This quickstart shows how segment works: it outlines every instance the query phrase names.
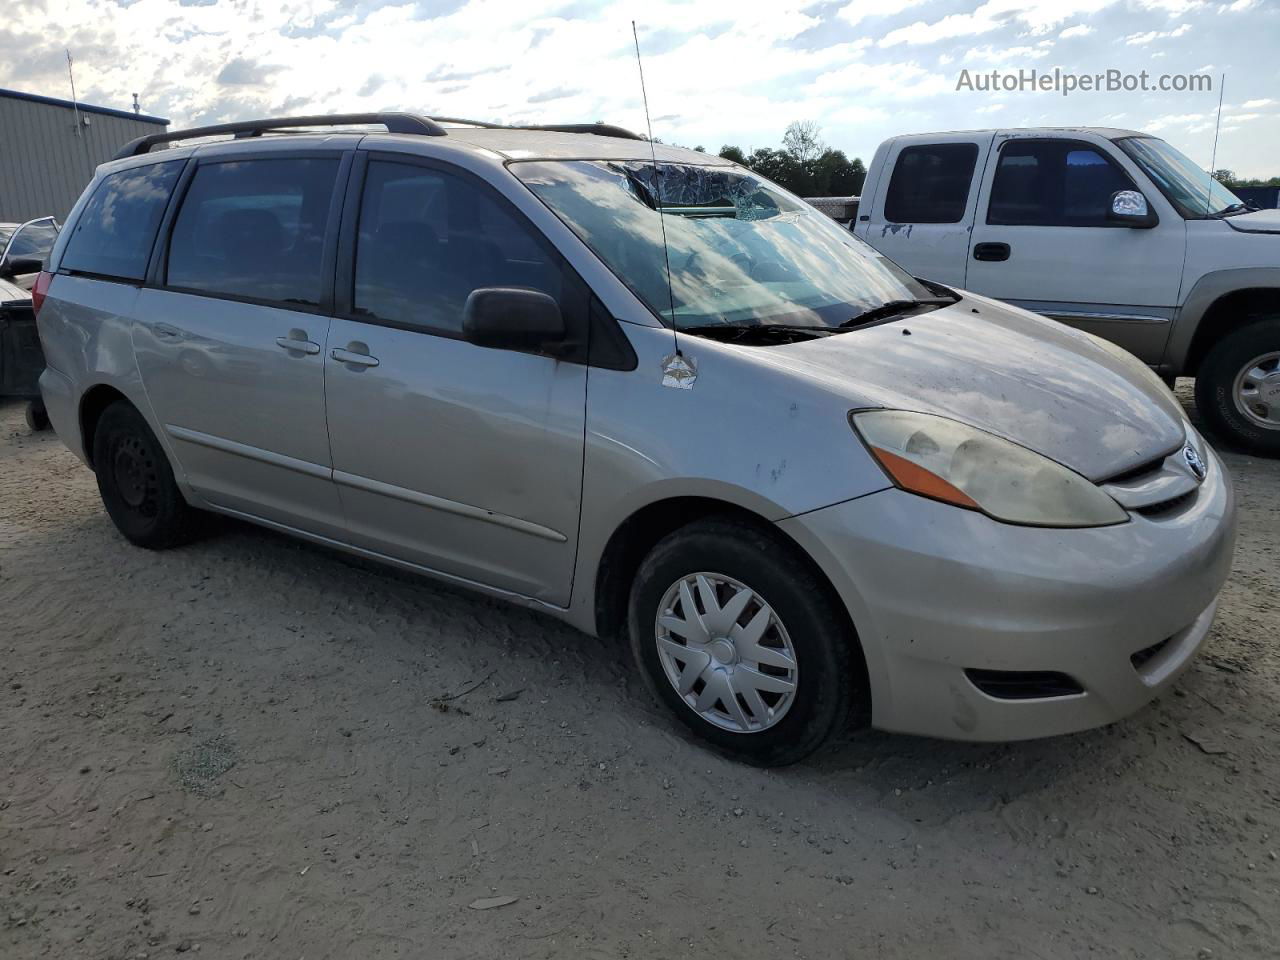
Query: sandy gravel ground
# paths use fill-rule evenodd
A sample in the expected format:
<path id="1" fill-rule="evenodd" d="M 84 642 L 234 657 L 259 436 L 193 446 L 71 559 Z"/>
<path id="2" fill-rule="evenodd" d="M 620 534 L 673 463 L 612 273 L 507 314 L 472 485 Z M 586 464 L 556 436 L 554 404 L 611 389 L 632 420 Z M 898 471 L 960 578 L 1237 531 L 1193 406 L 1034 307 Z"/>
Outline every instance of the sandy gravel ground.
<path id="1" fill-rule="evenodd" d="M 986 747 L 863 733 L 800 766 L 769 773 L 729 763 L 686 740 L 648 700 L 620 647 L 590 640 L 548 619 L 237 525 L 193 547 L 157 555 L 126 546 L 102 512 L 91 475 L 50 435 L 29 435 L 17 404 L 0 405 L 0 958 L 129 958 L 193 953 L 220 958 L 469 958 L 868 957 L 984 958 L 1280 956 L 1280 659 L 1276 658 L 1280 463 L 1229 456 L 1243 510 L 1240 546 L 1210 647 L 1173 694 L 1114 728 L 1042 742 Z M 489 898 L 519 898 L 487 910 L 471 906 Z"/>

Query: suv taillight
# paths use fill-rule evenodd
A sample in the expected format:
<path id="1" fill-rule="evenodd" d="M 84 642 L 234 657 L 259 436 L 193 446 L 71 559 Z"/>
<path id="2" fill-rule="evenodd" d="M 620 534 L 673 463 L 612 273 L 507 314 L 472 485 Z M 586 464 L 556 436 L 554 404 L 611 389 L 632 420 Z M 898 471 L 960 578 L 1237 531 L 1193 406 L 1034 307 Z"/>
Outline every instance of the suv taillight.
<path id="1" fill-rule="evenodd" d="M 52 273 L 45 271 L 41 271 L 38 275 L 31 291 L 32 307 L 33 313 L 38 314 L 44 301 L 50 286 L 53 277 Z"/>

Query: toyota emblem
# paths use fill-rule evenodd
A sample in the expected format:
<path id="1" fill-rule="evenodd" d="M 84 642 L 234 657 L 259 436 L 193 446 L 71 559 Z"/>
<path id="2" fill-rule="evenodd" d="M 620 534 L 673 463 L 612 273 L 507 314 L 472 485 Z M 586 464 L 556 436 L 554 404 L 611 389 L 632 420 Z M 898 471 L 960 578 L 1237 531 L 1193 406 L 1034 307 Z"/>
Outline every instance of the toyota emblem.
<path id="1" fill-rule="evenodd" d="M 1203 481 L 1206 475 L 1206 466 L 1203 459 L 1195 448 L 1189 443 L 1184 446 L 1183 455 L 1189 469 L 1198 481 Z"/>

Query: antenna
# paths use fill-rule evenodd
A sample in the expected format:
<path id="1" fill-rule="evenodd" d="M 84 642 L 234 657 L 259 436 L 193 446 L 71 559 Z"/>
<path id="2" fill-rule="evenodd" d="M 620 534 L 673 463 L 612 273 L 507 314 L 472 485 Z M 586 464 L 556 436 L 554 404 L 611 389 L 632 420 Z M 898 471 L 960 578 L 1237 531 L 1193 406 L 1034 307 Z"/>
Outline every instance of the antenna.
<path id="1" fill-rule="evenodd" d="M 1223 98 L 1225 90 L 1225 72 L 1220 77 L 1220 94 L 1210 166 L 1210 182 L 1206 196 L 1205 207 L 1205 216 L 1209 216 L 1213 184 L 1216 182 L 1215 172 L 1216 162 L 1216 152 L 1218 145 L 1219 136 L 1223 105 Z"/>
<path id="2" fill-rule="evenodd" d="M 75 127 L 77 136 L 81 136 L 81 125 L 77 98 L 74 85 L 73 61 L 68 47 L 65 51 L 67 64 L 73 105 L 73 109 L 75 116 Z"/>
<path id="3" fill-rule="evenodd" d="M 646 92 L 636 24 L 633 19 L 632 26 L 647 129 L 651 152 L 653 193 L 659 215 L 663 245 L 664 260 L 668 285 L 669 309 L 675 354 L 676 358 L 683 356 L 680 349 L 674 304 L 674 297 L 663 207 L 663 202 L 656 161 L 656 150 L 653 137 Z"/>

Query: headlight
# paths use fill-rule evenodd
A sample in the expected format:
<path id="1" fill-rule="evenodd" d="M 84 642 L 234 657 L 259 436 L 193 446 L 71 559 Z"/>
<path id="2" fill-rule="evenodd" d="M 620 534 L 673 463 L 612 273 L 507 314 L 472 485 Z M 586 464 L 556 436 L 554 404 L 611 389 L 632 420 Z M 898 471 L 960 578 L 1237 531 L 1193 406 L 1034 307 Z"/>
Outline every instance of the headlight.
<path id="1" fill-rule="evenodd" d="M 962 423 L 935 415 L 893 410 L 874 410 L 852 414 L 851 422 L 889 477 L 902 489 L 961 507 L 981 511 L 996 519 L 1015 524 L 1060 527 L 1092 527 L 1125 522 L 1128 514 L 1109 496 L 1085 478 L 1050 459 L 1011 442 Z"/>

